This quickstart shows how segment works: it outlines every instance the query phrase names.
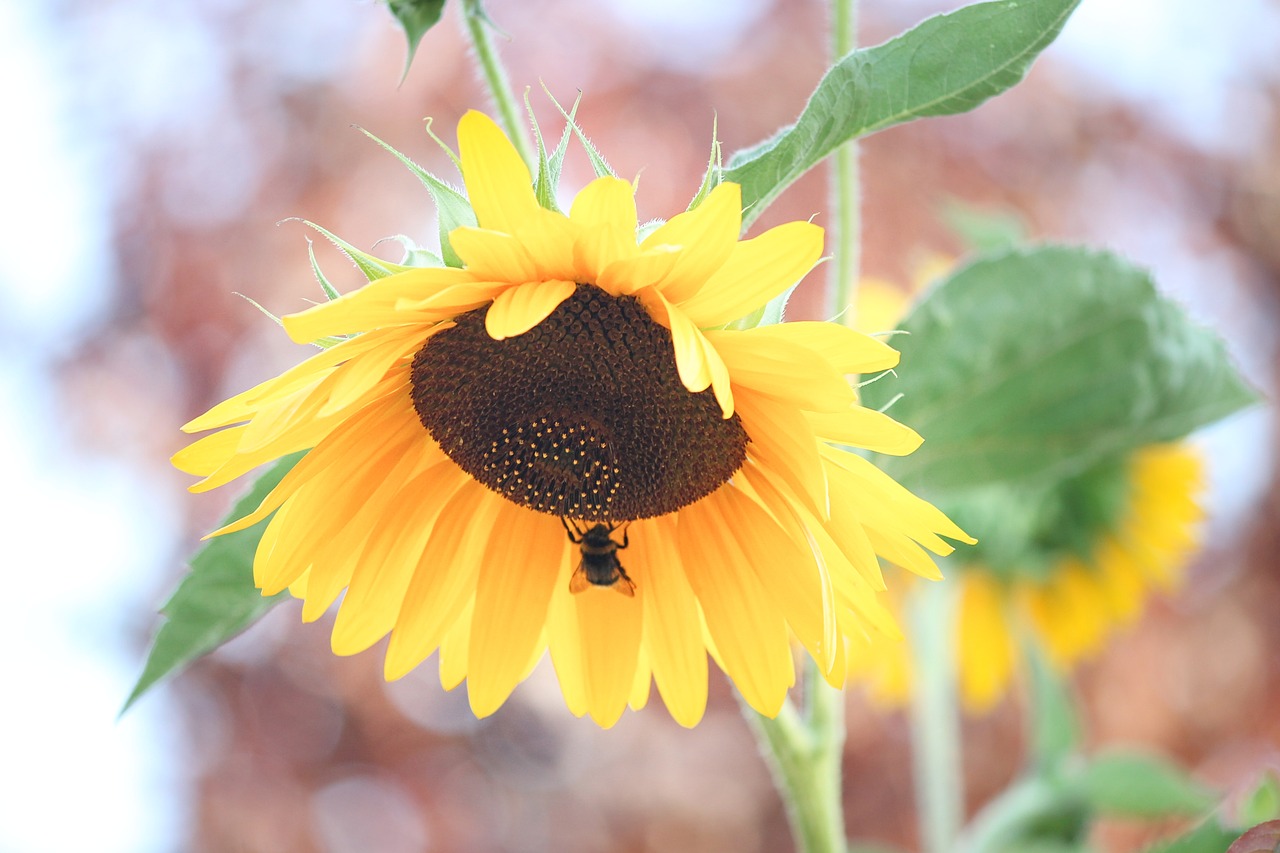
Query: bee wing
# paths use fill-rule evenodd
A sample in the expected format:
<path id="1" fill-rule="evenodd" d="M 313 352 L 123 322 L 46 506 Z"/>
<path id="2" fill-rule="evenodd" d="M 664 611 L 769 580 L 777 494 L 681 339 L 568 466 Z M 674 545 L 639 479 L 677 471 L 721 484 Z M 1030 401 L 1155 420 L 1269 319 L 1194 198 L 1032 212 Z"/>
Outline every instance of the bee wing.
<path id="1" fill-rule="evenodd" d="M 573 594 L 578 594 L 590 588 L 592 584 L 588 578 L 583 563 L 580 562 L 578 566 L 571 576 L 569 584 L 569 591 Z"/>
<path id="2" fill-rule="evenodd" d="M 613 590 L 630 598 L 635 596 L 636 585 L 630 578 L 624 575 L 620 575 L 611 586 Z"/>

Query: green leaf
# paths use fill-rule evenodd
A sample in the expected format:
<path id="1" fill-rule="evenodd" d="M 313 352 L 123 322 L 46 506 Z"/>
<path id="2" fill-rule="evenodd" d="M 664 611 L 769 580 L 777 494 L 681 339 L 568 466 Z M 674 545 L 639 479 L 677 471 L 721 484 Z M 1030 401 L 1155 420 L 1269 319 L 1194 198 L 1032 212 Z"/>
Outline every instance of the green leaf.
<path id="1" fill-rule="evenodd" d="M 1098 814 L 1121 817 L 1158 818 L 1176 815 L 1194 816 L 1206 813 L 1215 805 L 1217 798 L 1212 792 L 1189 777 L 1183 770 L 1167 760 L 1155 755 L 1125 751 L 1115 751 L 1091 757 L 1076 782 L 1085 800 Z"/>
<path id="2" fill-rule="evenodd" d="M 1040 772 L 1054 772 L 1075 752 L 1080 743 L 1081 727 L 1072 696 L 1063 678 L 1050 666 L 1043 653 L 1030 637 L 1023 637 L 1023 643 L 1028 664 L 1032 703 L 1031 736 L 1030 753 Z"/>
<path id="3" fill-rule="evenodd" d="M 222 645 L 258 620 L 276 604 L 288 597 L 287 591 L 272 597 L 263 597 L 255 587 L 252 566 L 254 554 L 268 519 L 251 527 L 208 540 L 190 560 L 190 571 L 161 610 L 165 618 L 158 631 L 141 675 L 122 709 L 122 714 L 154 684 Z M 301 452 L 282 458 L 264 472 L 223 521 L 224 525 L 252 512 L 302 456 Z"/>
<path id="4" fill-rule="evenodd" d="M 1267 770 L 1254 788 L 1245 795 L 1239 808 L 1240 824 L 1244 826 L 1252 826 L 1280 818 L 1280 777 L 1272 770 Z"/>
<path id="5" fill-rule="evenodd" d="M 447 266 L 458 268 L 462 266 L 462 261 L 450 244 L 448 234 L 457 227 L 466 226 L 475 227 L 477 223 L 474 212 L 465 195 L 427 171 L 399 151 L 367 131 L 361 129 L 363 133 L 396 157 L 415 174 L 428 190 L 437 208 L 440 234 L 441 256 Z M 441 143 L 452 158 L 454 153 Z"/>
<path id="6" fill-rule="evenodd" d="M 959 199 L 951 198 L 944 203 L 941 210 L 941 219 L 969 250 L 980 253 L 996 252 L 1011 249 L 1027 242 L 1027 226 L 1025 221 L 1014 212 L 1006 210 L 986 210 L 975 207 Z"/>
<path id="7" fill-rule="evenodd" d="M 1192 323 L 1182 309 L 1158 295 L 1147 273 L 1110 254 L 1065 247 L 1042 247 L 983 258 L 956 272 L 923 298 L 902 326 L 908 333 L 893 338 L 903 357 L 895 373 L 861 389 L 865 406 L 881 409 L 894 400 L 890 414 L 923 434 L 925 444 L 909 457 L 877 459 L 884 469 L 905 485 L 940 498 L 960 498 L 976 486 L 1052 484 L 1110 458 L 1148 444 L 1176 440 L 1253 402 L 1257 398 L 1236 372 L 1218 336 Z"/>
<path id="8" fill-rule="evenodd" d="M 1034 60 L 1055 38 L 1080 0 L 1000 0 L 967 6 L 949 14 L 937 16 L 879 46 L 854 51 L 831 68 L 818 85 L 797 121 L 762 143 L 735 153 L 723 178 L 743 185 L 744 229 L 791 183 L 845 142 L 913 119 L 967 112 L 1022 80 Z"/>
<path id="9" fill-rule="evenodd" d="M 1182 836 L 1156 844 L 1146 849 L 1144 853 L 1226 853 L 1239 834 L 1239 830 L 1224 827 L 1216 816 L 1206 820 Z"/>
<path id="10" fill-rule="evenodd" d="M 402 74 L 401 83 L 406 77 L 419 44 L 426 32 L 439 22 L 445 6 L 445 0 L 386 0 L 389 9 L 404 31 L 408 48 L 405 65 Z"/>

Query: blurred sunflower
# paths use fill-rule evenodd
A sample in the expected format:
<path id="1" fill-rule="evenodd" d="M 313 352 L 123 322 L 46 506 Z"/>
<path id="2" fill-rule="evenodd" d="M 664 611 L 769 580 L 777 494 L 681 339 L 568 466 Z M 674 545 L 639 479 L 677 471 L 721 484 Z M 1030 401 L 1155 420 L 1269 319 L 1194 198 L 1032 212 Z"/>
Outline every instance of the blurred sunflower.
<path id="1" fill-rule="evenodd" d="M 491 119 L 471 111 L 459 123 L 460 169 L 478 224 L 448 234 L 462 268 L 412 268 L 282 320 L 296 342 L 339 341 L 294 368 L 214 407 L 183 427 L 187 432 L 221 428 L 174 455 L 176 467 L 204 478 L 193 491 L 216 488 L 285 453 L 309 450 L 252 514 L 216 532 L 229 533 L 270 517 L 254 558 L 255 582 L 267 596 L 287 588 L 304 600 L 303 619 L 317 620 L 346 589 L 331 636 L 335 653 L 354 655 L 389 635 L 384 675 L 398 679 L 438 650 L 441 681 L 449 690 L 466 679 L 471 707 L 480 717 L 494 712 L 548 649 L 570 710 L 606 726 L 647 701 L 651 677 L 676 721 L 691 726 L 702 717 L 707 696 L 707 651 L 760 713 L 776 715 L 794 678 L 790 638 L 799 639 L 832 683 L 843 684 L 848 638 L 897 629 L 876 595 L 883 586 L 876 553 L 928 578 L 939 576 L 930 556 L 953 550 L 939 535 L 973 541 L 937 510 L 837 443 L 898 455 L 914 451 L 921 439 L 911 430 L 857 404 L 846 374 L 887 370 L 899 357 L 888 345 L 832 323 L 793 323 L 736 331 L 721 328 L 793 286 L 822 255 L 823 230 L 795 221 L 740 242 L 740 188 L 726 183 L 637 242 L 637 216 L 631 183 L 601 176 L 578 194 L 567 215 L 539 206 L 525 163 Z"/>
<path id="2" fill-rule="evenodd" d="M 1150 594 L 1178 589 L 1188 557 L 1197 549 L 1203 473 L 1199 454 L 1187 444 L 1148 445 L 1099 465 L 1059 484 L 1048 494 L 1026 497 L 1035 517 L 1018 557 L 984 553 L 982 545 L 955 563 L 947 581 L 958 585 L 953 638 L 961 702 L 972 712 L 988 711 L 1005 695 L 1021 666 L 1025 641 L 1037 643 L 1053 667 L 1062 673 L 1100 649 L 1111 633 L 1136 620 Z M 911 649 L 907 643 L 891 643 L 868 633 L 859 653 L 850 653 L 850 678 L 867 684 L 873 698 L 889 705 L 905 704 L 911 692 Z M 891 327 L 902 312 L 907 296 L 873 281 L 867 315 Z M 911 590 L 906 578 L 894 578 L 888 596 L 900 606 Z"/>

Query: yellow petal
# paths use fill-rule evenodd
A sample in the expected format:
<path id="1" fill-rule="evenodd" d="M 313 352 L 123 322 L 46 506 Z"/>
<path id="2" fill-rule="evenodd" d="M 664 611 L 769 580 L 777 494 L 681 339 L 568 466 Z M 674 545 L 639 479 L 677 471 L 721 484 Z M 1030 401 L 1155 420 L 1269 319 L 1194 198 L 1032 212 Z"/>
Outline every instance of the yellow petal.
<path id="1" fill-rule="evenodd" d="M 356 654 L 370 647 L 394 628 L 407 589 L 435 522 L 441 511 L 470 478 L 450 460 L 442 458 L 432 466 L 409 481 L 390 504 L 362 553 L 335 621 L 331 642 L 334 654 L 345 655 Z"/>
<path id="2" fill-rule="evenodd" d="M 222 467 L 234 455 L 247 426 L 231 427 L 201 438 L 180 450 L 171 457 L 170 463 L 183 472 L 197 476 L 207 476 Z"/>
<path id="3" fill-rule="evenodd" d="M 675 515 L 633 523 L 633 562 L 644 581 L 644 643 L 658 689 L 672 717 L 682 726 L 693 727 L 702 718 L 706 707 L 708 685 L 707 660 L 697 602 L 683 567 L 677 545 Z"/>
<path id="4" fill-rule="evenodd" d="M 522 223 L 536 216 L 540 207 L 533 192 L 530 172 L 517 151 L 501 130 L 488 116 L 473 110 L 466 113 L 458 124 L 458 140 L 462 173 L 468 196 L 480 227 L 515 234 Z"/>
<path id="5" fill-rule="evenodd" d="M 822 253 L 823 229 L 808 222 L 791 222 L 773 228 L 755 238 L 738 243 L 730 257 L 698 291 L 679 303 L 678 307 L 699 327 L 717 326 L 744 316 L 799 282 L 817 262 Z"/>
<path id="6" fill-rule="evenodd" d="M 571 562 L 566 553 L 559 576 L 554 586 L 548 613 L 547 634 L 550 655 L 567 707 L 575 716 L 582 717 L 587 713 L 590 705 L 583 662 L 583 650 L 575 597 L 568 589 Z"/>
<path id="7" fill-rule="evenodd" d="M 520 240 L 511 233 L 463 226 L 455 229 L 448 234 L 450 243 L 476 280 L 520 284 L 537 280 L 539 276 L 536 262 Z"/>
<path id="8" fill-rule="evenodd" d="M 387 680 L 395 680 L 406 674 L 437 649 L 465 603 L 474 597 L 478 562 L 491 535 L 503 499 L 477 484 L 463 486 L 442 510 L 435 523 L 405 592 L 387 650 L 384 671 Z"/>
<path id="9" fill-rule="evenodd" d="M 511 288 L 498 295 L 486 313 L 485 320 L 486 329 L 491 338 L 499 340 L 524 334 L 547 318 L 555 309 L 575 292 L 577 285 L 570 281 L 549 281 L 522 285 Z"/>
<path id="10" fill-rule="evenodd" d="M 842 411 L 816 412 L 806 412 L 806 417 L 816 437 L 834 443 L 866 449 L 875 452 L 898 456 L 908 455 L 918 449 L 924 440 L 915 431 L 880 412 L 854 405 Z"/>
<path id="11" fill-rule="evenodd" d="M 741 190 L 736 183 L 722 183 L 713 189 L 698 207 L 675 216 L 649 234 L 641 244 L 641 250 L 668 245 L 682 248 L 677 263 L 658 286 L 668 300 L 675 303 L 692 297 L 728 259 L 736 246 L 741 225 Z"/>
<path id="12" fill-rule="evenodd" d="M 791 407 L 775 403 L 768 398 L 749 389 L 739 388 L 735 398 L 738 412 L 750 440 L 747 450 L 748 455 L 781 476 L 805 502 L 816 516 L 825 520 L 829 515 L 826 474 L 815 438 L 802 413 Z"/>
<path id="13" fill-rule="evenodd" d="M 844 375 L 834 370 L 824 359 L 805 347 L 785 341 L 764 339 L 750 331 L 711 331 L 703 333 L 724 361 L 734 384 L 751 388 L 776 400 L 806 410 L 828 412 L 845 410 L 855 402 L 855 393 Z"/>
<path id="14" fill-rule="evenodd" d="M 656 289 L 650 288 L 638 294 L 649 313 L 658 322 L 671 330 L 677 372 L 686 390 L 697 393 L 711 386 L 721 408 L 722 416 L 727 419 L 734 415 L 735 405 L 729 372 L 718 352 L 699 329 L 678 309 L 673 307 Z"/>
<path id="15" fill-rule="evenodd" d="M 789 321 L 785 323 L 759 327 L 750 330 L 750 334 L 762 340 L 779 340 L 803 346 L 819 354 L 836 369 L 843 373 L 866 373 L 877 372 L 897 366 L 900 354 L 882 341 L 836 323 L 815 321 Z"/>
<path id="16" fill-rule="evenodd" d="M 422 268 L 408 271 L 374 281 L 338 298 L 281 318 L 286 334 L 297 343 L 309 343 L 326 337 L 364 332 L 381 327 L 411 322 L 413 317 L 404 317 L 396 305 L 403 300 L 422 301 L 458 284 L 475 280 L 469 271 L 450 268 Z"/>
<path id="17" fill-rule="evenodd" d="M 636 247 L 635 234 L 637 227 L 637 217 L 633 185 L 628 181 L 610 176 L 604 176 L 594 180 L 581 190 L 574 199 L 569 216 L 570 220 L 586 229 L 612 228 L 623 234 L 629 234 L 633 254 Z"/>
<path id="18" fill-rule="evenodd" d="M 644 589 L 644 576 L 637 574 L 632 577 L 637 585 L 635 597 L 627 597 L 607 588 L 589 589 L 574 596 L 579 624 L 582 660 L 589 700 L 588 711 L 597 724 L 608 729 L 621 717 L 632 691 L 641 637 Z"/>
<path id="19" fill-rule="evenodd" d="M 680 257 L 681 249 L 662 246 L 641 253 L 625 255 L 607 264 L 600 272 L 594 283 L 613 296 L 632 295 L 645 288 L 653 286 L 665 279 L 676 266 Z M 596 249 L 599 254 L 607 249 Z"/>
<path id="20" fill-rule="evenodd" d="M 751 563 L 752 557 L 744 552 L 733 530 L 725 529 L 719 516 L 709 505 L 719 499 L 717 492 L 681 510 L 678 517 L 678 540 L 682 563 L 701 608 L 719 661 L 751 707 L 768 717 L 776 716 L 795 677 L 785 619 L 754 573 Z"/>
<path id="21" fill-rule="evenodd" d="M 552 518 L 503 501 L 479 569 L 468 661 L 468 694 L 473 712 L 480 717 L 490 715 L 505 701 L 522 676 L 547 618 L 548 605 L 568 541 L 561 526 Z"/>
<path id="22" fill-rule="evenodd" d="M 836 629 L 833 607 L 824 607 L 823 577 L 812 555 L 802 550 L 758 503 L 737 489 L 730 486 L 717 491 L 717 499 L 709 504 L 707 512 L 719 514 L 718 525 L 721 529 L 734 531 L 735 537 L 766 594 L 784 615 L 791 630 L 819 664 L 824 672 L 829 671 L 836 647 Z"/>

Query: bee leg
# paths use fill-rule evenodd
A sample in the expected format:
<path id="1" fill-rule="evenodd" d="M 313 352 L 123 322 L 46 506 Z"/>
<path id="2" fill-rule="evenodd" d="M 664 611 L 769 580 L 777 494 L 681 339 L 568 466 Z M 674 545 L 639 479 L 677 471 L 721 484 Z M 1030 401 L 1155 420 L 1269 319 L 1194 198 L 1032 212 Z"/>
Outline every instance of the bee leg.
<path id="1" fill-rule="evenodd" d="M 566 531 L 572 543 L 577 544 L 581 544 L 581 533 L 575 536 L 576 528 L 571 528 L 569 522 L 565 517 L 561 516 L 560 518 L 562 525 Z"/>

